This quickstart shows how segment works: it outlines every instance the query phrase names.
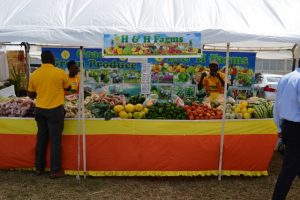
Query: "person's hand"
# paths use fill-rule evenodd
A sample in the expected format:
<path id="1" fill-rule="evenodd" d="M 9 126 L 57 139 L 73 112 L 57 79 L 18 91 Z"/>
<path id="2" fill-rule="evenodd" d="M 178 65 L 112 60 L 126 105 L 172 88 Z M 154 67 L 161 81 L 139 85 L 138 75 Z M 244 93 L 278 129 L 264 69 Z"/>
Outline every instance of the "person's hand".
<path id="1" fill-rule="evenodd" d="M 286 140 L 285 135 L 283 132 L 279 132 L 281 133 L 278 133 L 278 136 L 281 140 L 283 144 L 286 144 Z"/>
<path id="2" fill-rule="evenodd" d="M 201 79 L 204 79 L 207 75 L 204 71 L 201 75 Z"/>

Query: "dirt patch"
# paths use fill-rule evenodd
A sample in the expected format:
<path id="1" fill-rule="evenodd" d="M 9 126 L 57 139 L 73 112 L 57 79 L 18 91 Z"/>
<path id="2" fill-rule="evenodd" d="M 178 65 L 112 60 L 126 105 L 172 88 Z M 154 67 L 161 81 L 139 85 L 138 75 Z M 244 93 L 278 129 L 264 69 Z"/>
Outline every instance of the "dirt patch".
<path id="1" fill-rule="evenodd" d="M 195 177 L 89 177 L 85 180 L 77 181 L 74 176 L 67 176 L 63 178 L 54 180 L 49 179 L 47 175 L 36 177 L 33 172 L 23 171 L 12 171 L 0 170 L 0 199 L 16 200 L 33 199 L 31 200 L 50 199 L 78 199 L 82 200 L 89 199 L 94 200 L 98 199 L 127 200 L 150 200 L 154 199 L 165 200 L 241 200 L 264 200 L 271 199 L 272 192 L 281 166 L 282 157 L 279 153 L 274 153 L 269 172 L 269 176 L 263 177 L 223 177 L 221 182 L 217 181 L 217 177 L 203 177 L 199 176 Z M 290 191 L 287 199 L 296 200 L 300 200 L 300 179 L 297 178 L 294 182 Z"/>

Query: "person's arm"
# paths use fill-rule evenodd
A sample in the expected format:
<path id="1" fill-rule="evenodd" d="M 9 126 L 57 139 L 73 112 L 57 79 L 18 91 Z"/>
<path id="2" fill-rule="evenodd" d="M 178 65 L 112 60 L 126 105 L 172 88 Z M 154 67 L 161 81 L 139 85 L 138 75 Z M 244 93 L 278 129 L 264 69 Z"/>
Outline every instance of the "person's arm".
<path id="1" fill-rule="evenodd" d="M 68 86 L 70 87 L 64 88 L 64 91 L 70 91 L 71 89 L 71 85 Z"/>
<path id="2" fill-rule="evenodd" d="M 204 71 L 201 75 L 200 80 L 198 84 L 198 90 L 200 90 L 204 87 L 203 84 L 203 80 L 207 75 Z"/>
<path id="3" fill-rule="evenodd" d="M 280 118 L 279 111 L 279 107 L 280 101 L 279 96 L 281 95 L 280 80 L 278 84 L 278 89 L 275 99 L 275 101 L 273 109 L 273 114 L 274 120 L 277 126 L 278 134 L 279 137 L 282 137 L 281 133 L 282 131 L 281 127 L 282 125 L 282 119 Z"/>
<path id="4" fill-rule="evenodd" d="M 70 91 L 71 89 L 71 85 L 67 74 L 63 72 L 63 87 L 65 91 Z"/>
<path id="5" fill-rule="evenodd" d="M 32 99 L 35 99 L 37 95 L 36 92 L 33 92 L 27 91 L 27 95 Z"/>
<path id="6" fill-rule="evenodd" d="M 225 82 L 221 76 L 220 75 L 218 71 L 216 75 L 216 76 L 219 80 L 221 83 L 222 87 L 224 87 Z"/>
<path id="7" fill-rule="evenodd" d="M 37 95 L 36 90 L 35 92 L 35 88 L 32 82 L 32 80 L 33 79 L 29 78 L 29 82 L 28 87 L 27 94 L 31 99 L 35 99 Z"/>

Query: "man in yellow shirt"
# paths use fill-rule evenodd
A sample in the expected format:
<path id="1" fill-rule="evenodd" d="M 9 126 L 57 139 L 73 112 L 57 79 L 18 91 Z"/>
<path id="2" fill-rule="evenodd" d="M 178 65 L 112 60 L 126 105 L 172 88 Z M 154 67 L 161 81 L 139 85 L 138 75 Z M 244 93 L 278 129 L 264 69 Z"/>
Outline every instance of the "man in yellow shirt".
<path id="1" fill-rule="evenodd" d="M 63 70 L 54 66 L 55 60 L 54 56 L 51 51 L 43 51 L 41 55 L 42 65 L 30 75 L 28 90 L 28 96 L 32 98 L 36 98 L 35 119 L 37 123 L 38 130 L 37 134 L 36 153 L 35 164 L 36 170 L 36 174 L 39 175 L 44 171 L 45 165 L 46 149 L 49 136 L 50 138 L 50 146 L 51 152 L 50 158 L 51 162 L 50 169 L 51 171 L 50 178 L 56 178 L 64 176 L 64 173 L 61 167 L 61 140 L 64 123 L 64 90 L 69 90 L 71 87 L 66 74 Z"/>
<path id="2" fill-rule="evenodd" d="M 200 80 L 198 84 L 198 89 L 201 90 L 204 86 L 205 88 L 206 95 L 213 95 L 215 96 L 223 93 L 224 85 L 225 74 L 221 72 L 219 72 L 218 63 L 214 61 L 212 61 L 209 65 L 210 73 L 207 75 L 204 71 L 201 75 Z"/>
<path id="3" fill-rule="evenodd" d="M 68 76 L 71 87 L 71 91 L 66 92 L 66 95 L 73 94 L 78 94 L 79 92 L 80 76 L 78 75 L 79 69 L 75 61 L 73 60 L 72 60 L 67 63 L 68 71 L 69 71 Z"/>

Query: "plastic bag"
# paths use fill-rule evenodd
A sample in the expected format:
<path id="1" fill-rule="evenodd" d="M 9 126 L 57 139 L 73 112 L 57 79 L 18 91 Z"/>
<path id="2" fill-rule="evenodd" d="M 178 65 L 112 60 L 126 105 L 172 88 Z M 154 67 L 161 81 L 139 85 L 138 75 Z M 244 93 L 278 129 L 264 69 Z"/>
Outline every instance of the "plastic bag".
<path id="1" fill-rule="evenodd" d="M 156 94 L 152 94 L 148 96 L 143 103 L 144 106 L 149 107 L 156 103 L 158 99 L 158 95 Z"/>
<path id="2" fill-rule="evenodd" d="M 176 104 L 178 106 L 184 106 L 184 101 L 178 96 L 173 94 L 171 97 L 172 98 L 172 102 Z"/>

